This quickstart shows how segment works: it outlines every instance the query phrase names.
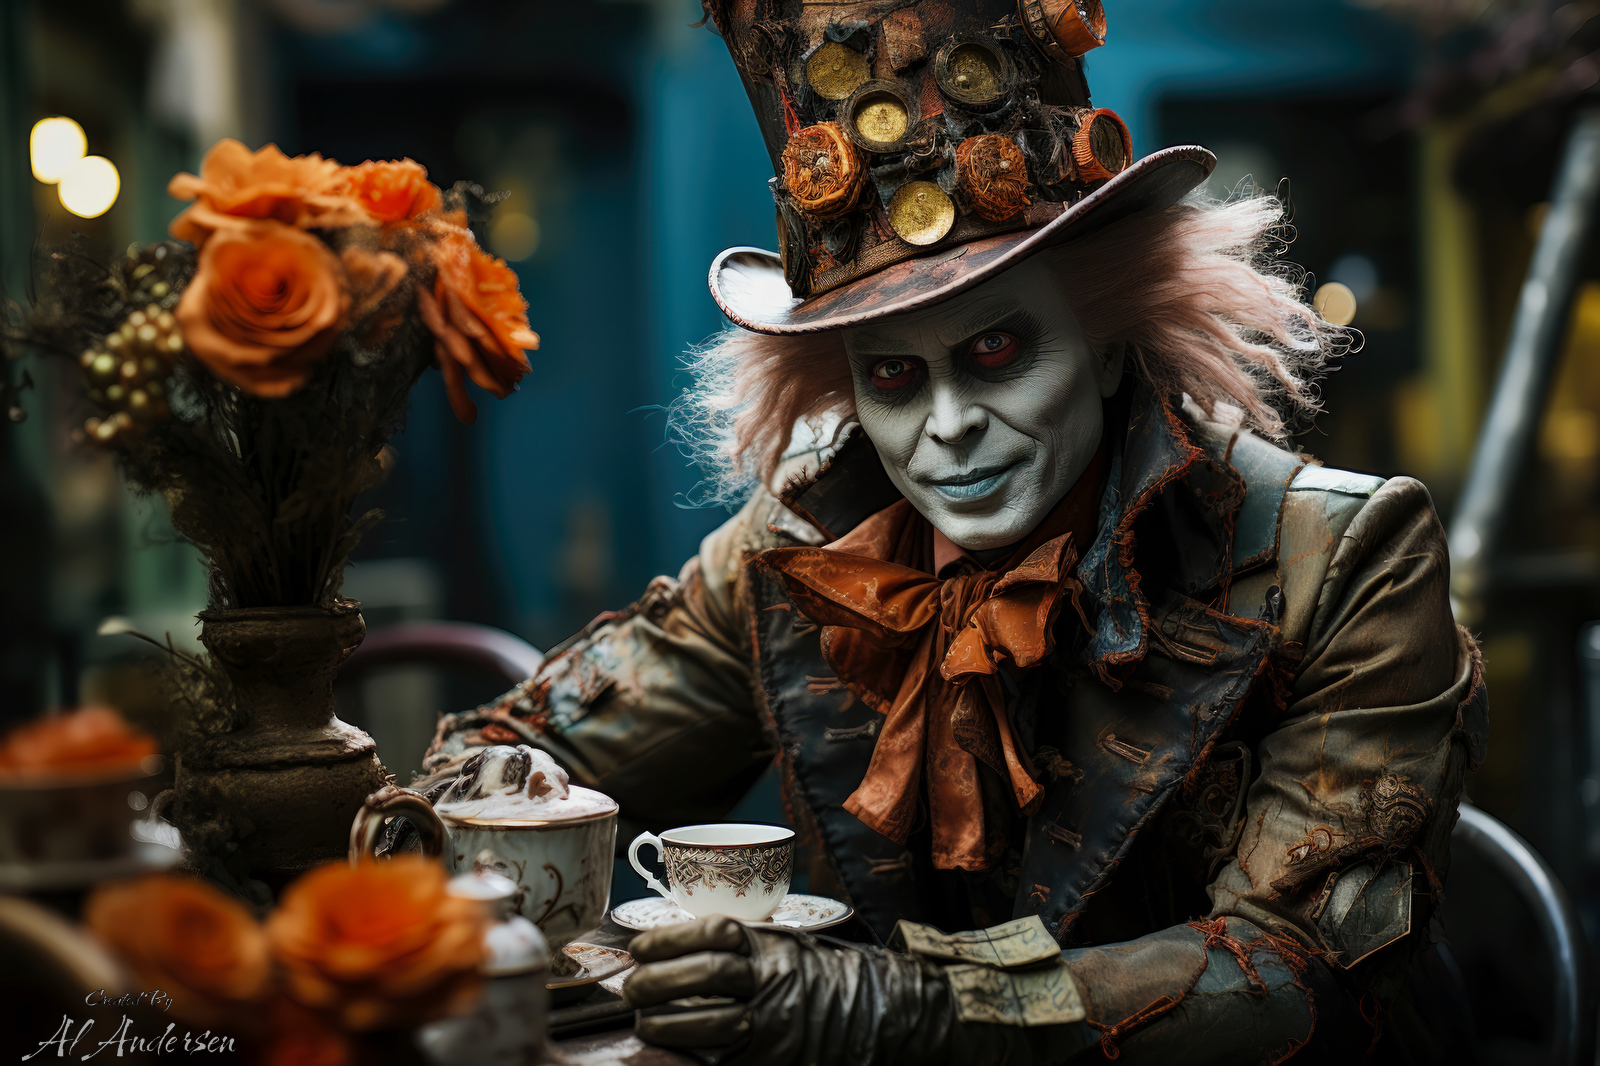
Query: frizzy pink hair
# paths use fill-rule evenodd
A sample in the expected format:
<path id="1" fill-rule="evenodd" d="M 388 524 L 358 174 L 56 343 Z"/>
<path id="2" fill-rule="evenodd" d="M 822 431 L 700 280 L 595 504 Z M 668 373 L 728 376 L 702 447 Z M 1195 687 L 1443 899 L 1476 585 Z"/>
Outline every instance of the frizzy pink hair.
<path id="1" fill-rule="evenodd" d="M 1156 214 L 1122 222 L 1051 251 L 1064 294 L 1093 349 L 1106 353 L 1121 344 L 1135 371 L 1172 403 L 1186 393 L 1216 417 L 1240 419 L 1275 440 L 1284 436 L 1285 418 L 1313 414 L 1321 407 L 1312 385 L 1329 360 L 1349 349 L 1351 333 L 1324 321 L 1304 301 L 1299 271 L 1277 260 L 1289 239 L 1281 201 L 1259 194 L 1226 203 L 1194 197 Z M 688 357 L 695 384 L 672 405 L 670 423 L 680 447 L 712 471 L 696 502 L 734 502 L 755 479 L 770 485 L 800 422 L 816 427 L 830 415 L 849 420 L 854 410 L 854 385 L 840 332 L 770 337 L 734 327 Z"/>

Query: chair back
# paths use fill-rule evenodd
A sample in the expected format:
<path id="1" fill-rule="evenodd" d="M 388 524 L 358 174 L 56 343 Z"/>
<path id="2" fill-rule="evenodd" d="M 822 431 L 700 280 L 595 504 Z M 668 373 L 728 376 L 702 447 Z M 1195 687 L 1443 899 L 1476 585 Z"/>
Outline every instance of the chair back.
<path id="1" fill-rule="evenodd" d="M 381 666 L 422 662 L 434 665 L 481 670 L 497 673 L 511 686 L 533 675 L 544 661 L 542 653 L 519 637 L 494 627 L 472 623 L 443 621 L 397 622 L 371 631 L 341 670 L 340 681 L 350 680 Z"/>
<path id="2" fill-rule="evenodd" d="M 1498 819 L 1464 802 L 1451 840 L 1456 850 L 1473 852 L 1507 881 L 1533 914 L 1553 970 L 1554 1003 L 1551 1063 L 1555 1066 L 1576 1066 L 1595 1062 L 1595 1020 L 1591 1006 L 1587 946 L 1579 919 L 1565 890 L 1546 862 L 1525 840 Z"/>
<path id="3" fill-rule="evenodd" d="M 422 756 L 435 738 L 439 711 L 460 709 L 491 698 L 533 675 L 544 661 L 540 651 L 513 634 L 489 626 L 463 622 L 413 621 L 374 628 L 343 666 L 338 679 L 341 717 L 372 735 L 387 766 L 404 780 L 406 772 L 419 770 Z"/>

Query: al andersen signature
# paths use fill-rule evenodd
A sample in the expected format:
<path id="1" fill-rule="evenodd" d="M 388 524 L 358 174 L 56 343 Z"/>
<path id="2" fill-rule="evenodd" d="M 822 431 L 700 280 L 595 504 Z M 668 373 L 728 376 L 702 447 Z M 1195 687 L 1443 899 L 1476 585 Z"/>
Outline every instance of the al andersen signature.
<path id="1" fill-rule="evenodd" d="M 44 1058 L 60 1058 L 74 1057 L 81 1061 L 92 1059 L 108 1050 L 113 1053 L 111 1057 L 124 1057 L 135 1054 L 152 1054 L 163 1055 L 234 1052 L 236 1048 L 234 1038 L 206 1030 L 198 1034 L 185 1030 L 180 1036 L 176 1031 L 177 1022 L 169 1022 L 164 1032 L 157 1035 L 140 1036 L 132 1032 L 133 1019 L 124 1013 L 112 1034 L 101 1040 L 86 1039 L 95 1027 L 95 1018 L 86 1018 L 80 1022 L 69 1015 L 64 1015 L 54 1035 L 40 1043 L 36 1049 L 22 1056 L 24 1062 Z M 166 991 L 154 990 L 111 996 L 103 989 L 85 996 L 85 1004 L 88 1008 L 141 1006 L 164 1012 L 172 1007 L 173 999 Z M 79 1054 L 80 1044 L 84 1053 Z"/>

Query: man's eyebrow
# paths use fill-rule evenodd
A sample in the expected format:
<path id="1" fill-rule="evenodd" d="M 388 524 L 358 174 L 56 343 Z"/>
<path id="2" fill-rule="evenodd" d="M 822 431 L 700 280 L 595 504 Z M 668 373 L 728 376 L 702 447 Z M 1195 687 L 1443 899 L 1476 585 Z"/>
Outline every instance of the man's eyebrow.
<path id="1" fill-rule="evenodd" d="M 938 325 L 934 331 L 939 343 L 953 347 L 982 333 L 997 329 L 1018 330 L 1033 319 L 1025 309 L 1019 308 L 1011 300 L 996 296 L 985 300 L 966 310 L 965 314 Z M 917 344 L 903 338 L 862 333 L 852 337 L 849 347 L 855 353 L 861 355 L 924 355 Z"/>
<path id="2" fill-rule="evenodd" d="M 853 337 L 849 346 L 852 351 L 865 355 L 918 355 L 917 346 L 912 342 L 904 339 L 866 334 Z"/>
<path id="3" fill-rule="evenodd" d="M 971 309 L 968 314 L 940 325 L 935 332 L 941 344 L 953 347 L 982 333 L 998 329 L 1014 331 L 1022 326 L 1030 317 L 1025 309 L 1019 308 L 1009 300 L 994 298 Z"/>

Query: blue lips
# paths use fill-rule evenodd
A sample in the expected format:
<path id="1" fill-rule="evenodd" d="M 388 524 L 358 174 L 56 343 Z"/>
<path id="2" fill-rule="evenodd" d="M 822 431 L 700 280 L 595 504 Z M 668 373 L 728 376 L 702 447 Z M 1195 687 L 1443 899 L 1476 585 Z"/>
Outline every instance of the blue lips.
<path id="1" fill-rule="evenodd" d="M 1014 463 L 996 471 L 974 471 L 970 476 L 977 480 L 960 480 L 932 484 L 931 487 L 948 499 L 963 501 L 977 499 L 992 493 L 1018 464 Z"/>

